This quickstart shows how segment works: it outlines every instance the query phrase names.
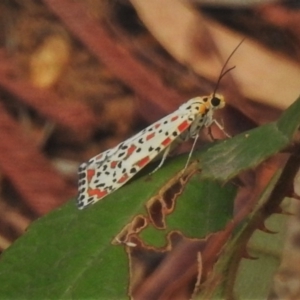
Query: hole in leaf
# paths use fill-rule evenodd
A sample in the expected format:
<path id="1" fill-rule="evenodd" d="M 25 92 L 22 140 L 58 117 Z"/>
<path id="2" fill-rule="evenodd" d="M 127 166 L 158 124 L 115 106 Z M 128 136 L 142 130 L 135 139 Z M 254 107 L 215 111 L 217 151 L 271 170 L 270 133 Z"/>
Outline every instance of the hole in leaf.
<path id="1" fill-rule="evenodd" d="M 175 200 L 177 195 L 181 193 L 183 189 L 183 187 L 180 181 L 177 181 L 171 186 L 163 193 L 162 197 L 166 205 L 166 207 L 168 210 L 172 210 L 174 206 L 174 200 Z"/>
<path id="2" fill-rule="evenodd" d="M 152 221 L 154 226 L 158 228 L 163 228 L 165 227 L 163 215 L 162 208 L 162 204 L 159 199 L 154 199 L 154 200 L 148 207 L 148 211 L 150 218 Z"/>
<path id="3" fill-rule="evenodd" d="M 147 221 L 145 217 L 140 215 L 135 217 L 132 223 L 133 224 L 132 227 L 132 232 L 137 233 L 141 231 L 141 230 L 147 226 Z"/>
<path id="4" fill-rule="evenodd" d="M 123 228 L 116 236 L 112 242 L 113 245 L 120 245 L 120 243 L 125 244 L 129 242 L 132 235 L 138 233 L 149 224 L 147 218 L 142 215 L 136 215 L 133 220 L 124 227 Z"/>

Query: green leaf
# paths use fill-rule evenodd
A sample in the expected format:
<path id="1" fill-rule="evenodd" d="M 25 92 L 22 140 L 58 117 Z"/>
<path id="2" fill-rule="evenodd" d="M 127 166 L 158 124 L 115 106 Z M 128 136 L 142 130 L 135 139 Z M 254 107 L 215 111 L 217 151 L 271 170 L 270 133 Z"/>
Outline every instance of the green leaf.
<path id="1" fill-rule="evenodd" d="M 233 210 L 233 206 L 236 193 L 237 187 L 229 184 L 222 186 L 216 182 L 207 180 L 200 181 L 200 173 L 193 176 L 176 202 L 176 209 L 167 218 L 166 222 L 167 228 L 164 230 L 158 230 L 152 226 L 148 226 L 140 235 L 143 241 L 152 246 L 159 247 L 164 247 L 166 244 L 166 235 L 172 231 L 179 230 L 185 237 L 192 238 L 203 238 L 209 234 L 223 229 L 227 222 L 232 218 Z"/>
<path id="2" fill-rule="evenodd" d="M 285 224 L 290 216 L 274 214 L 266 222 L 267 228 L 277 233 L 271 234 L 256 230 L 247 244 L 247 252 L 255 259 L 246 259 L 240 257 L 241 253 L 236 252 L 234 248 L 241 246 L 238 242 L 231 242 L 226 248 L 224 253 L 217 264 L 214 271 L 220 282 L 218 286 L 211 293 L 209 288 L 203 290 L 199 295 L 194 298 L 195 300 L 206 299 L 267 299 L 272 285 L 274 275 L 280 264 L 281 256 L 285 239 Z M 238 265 L 235 264 L 238 259 Z"/>
<path id="3" fill-rule="evenodd" d="M 186 155 L 169 161 L 158 172 L 151 176 L 141 176 L 112 194 L 95 205 L 83 211 L 78 211 L 73 200 L 61 208 L 34 222 L 29 228 L 27 233 L 19 239 L 7 250 L 2 254 L 0 266 L 0 299 L 68 299 L 72 298 L 83 299 L 128 299 L 129 274 L 127 256 L 123 246 L 112 246 L 111 243 L 123 227 L 131 221 L 133 217 L 139 214 L 146 216 L 145 202 L 153 196 L 173 177 L 182 169 L 186 161 Z M 201 178 L 222 181 L 227 181 L 242 171 L 256 166 L 261 162 L 289 145 L 293 135 L 299 125 L 300 105 L 299 99 L 286 111 L 277 123 L 268 124 L 228 140 L 214 144 L 194 156 L 200 160 Z M 197 189 L 195 197 L 189 202 L 190 197 L 194 192 L 190 189 L 198 183 L 192 181 L 186 184 L 184 193 L 180 197 L 174 213 L 167 217 L 167 227 L 176 228 L 176 224 L 189 235 L 197 236 L 197 227 L 195 223 L 198 218 L 204 223 L 213 222 L 205 227 L 203 231 L 199 228 L 199 238 L 211 230 L 219 230 L 229 217 L 235 192 L 230 186 L 224 187 L 225 199 L 220 199 L 218 192 L 214 190 L 213 183 L 205 182 L 204 187 Z M 224 211 L 221 222 L 210 221 L 220 216 L 214 216 L 222 206 Z M 184 203 L 190 203 L 191 209 L 186 208 Z M 186 223 L 184 228 L 181 223 Z M 145 172 L 149 172 L 150 166 Z M 198 208 L 205 212 L 199 212 Z"/>
<path id="4" fill-rule="evenodd" d="M 277 271 L 280 264 L 281 255 L 285 239 L 285 232 L 284 228 L 288 217 L 285 215 L 273 215 L 266 221 L 267 228 L 273 230 L 277 234 L 271 234 L 260 231 L 256 231 L 249 242 L 247 248 L 251 256 L 256 257 L 256 260 L 243 259 L 240 263 L 237 274 L 234 291 L 237 296 L 241 299 L 267 299 L 269 294 L 275 272 Z"/>
<path id="5" fill-rule="evenodd" d="M 203 177 L 208 178 L 216 179 L 222 182 L 227 181 L 246 169 L 252 169 L 271 156 L 282 150 L 290 144 L 293 137 L 300 124 L 300 98 L 298 98 L 282 115 L 280 119 L 276 122 L 270 123 L 257 128 L 221 142 L 196 156 L 200 161 Z"/>

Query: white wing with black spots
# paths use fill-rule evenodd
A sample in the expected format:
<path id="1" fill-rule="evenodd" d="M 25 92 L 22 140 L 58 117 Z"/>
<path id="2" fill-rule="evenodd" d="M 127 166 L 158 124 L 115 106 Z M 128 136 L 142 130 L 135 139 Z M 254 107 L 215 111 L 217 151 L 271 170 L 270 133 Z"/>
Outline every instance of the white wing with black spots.
<path id="1" fill-rule="evenodd" d="M 122 186 L 140 170 L 161 153 L 173 144 L 175 140 L 186 140 L 190 138 L 194 138 L 196 133 L 204 126 L 209 126 L 213 121 L 212 117 L 213 110 L 219 108 L 216 106 L 212 106 L 212 97 L 198 97 L 190 100 L 181 106 L 174 112 L 153 124 L 117 146 L 91 158 L 88 162 L 81 164 L 79 168 L 79 191 L 77 204 L 79 209 L 83 208 L 98 201 Z M 220 103 L 223 105 L 224 100 L 220 99 Z"/>

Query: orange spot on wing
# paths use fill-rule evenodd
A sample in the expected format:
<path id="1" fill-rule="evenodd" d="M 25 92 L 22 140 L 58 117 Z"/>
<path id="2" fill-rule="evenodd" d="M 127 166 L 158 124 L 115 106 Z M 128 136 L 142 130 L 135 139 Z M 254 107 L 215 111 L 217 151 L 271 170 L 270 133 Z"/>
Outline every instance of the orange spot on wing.
<path id="1" fill-rule="evenodd" d="M 128 148 L 127 153 L 124 159 L 126 159 L 131 156 L 134 151 L 135 151 L 137 147 L 134 145 L 132 145 Z"/>
<path id="2" fill-rule="evenodd" d="M 172 121 L 174 121 L 178 119 L 178 116 L 174 116 L 171 120 Z"/>
<path id="3" fill-rule="evenodd" d="M 110 164 L 110 166 L 113 170 L 115 168 L 118 162 L 119 161 L 112 161 Z"/>
<path id="4" fill-rule="evenodd" d="M 118 181 L 118 183 L 122 183 L 126 181 L 128 179 L 128 175 L 125 173 Z"/>
<path id="5" fill-rule="evenodd" d="M 136 163 L 136 165 L 137 165 L 141 168 L 145 166 L 150 160 L 149 156 L 147 156 L 145 157 Z"/>
<path id="6" fill-rule="evenodd" d="M 154 128 L 156 129 L 160 127 L 161 125 L 162 124 L 158 123 L 156 124 L 155 124 Z"/>
<path id="7" fill-rule="evenodd" d="M 189 125 L 189 124 L 186 120 L 184 121 L 179 125 L 177 126 L 179 127 L 177 127 L 180 132 L 180 133 L 187 129 Z"/>
<path id="8" fill-rule="evenodd" d="M 88 169 L 87 172 L 87 180 L 90 181 L 95 174 L 95 170 L 93 169 Z"/>
<path id="9" fill-rule="evenodd" d="M 88 195 L 91 196 L 97 196 L 98 198 L 102 198 L 108 194 L 109 193 L 105 190 L 93 189 L 89 189 L 88 191 Z"/>
<path id="10" fill-rule="evenodd" d="M 147 141 L 151 139 L 155 136 L 155 133 L 154 132 L 146 136 L 146 139 Z"/>
<path id="11" fill-rule="evenodd" d="M 168 146 L 171 142 L 171 140 L 168 136 L 162 143 L 163 146 Z"/>
<path id="12" fill-rule="evenodd" d="M 128 157 L 135 151 L 137 147 L 135 145 L 131 145 L 128 149 L 127 153 L 127 157 Z"/>

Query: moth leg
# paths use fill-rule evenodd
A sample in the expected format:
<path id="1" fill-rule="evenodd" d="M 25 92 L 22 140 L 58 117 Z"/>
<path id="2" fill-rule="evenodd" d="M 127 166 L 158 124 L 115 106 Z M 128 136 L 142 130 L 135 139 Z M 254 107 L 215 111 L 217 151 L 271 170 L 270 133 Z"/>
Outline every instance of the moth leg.
<path id="1" fill-rule="evenodd" d="M 157 171 L 157 170 L 161 168 L 161 167 L 165 161 L 170 151 L 171 147 L 169 144 L 169 147 L 168 145 L 164 151 L 162 158 L 159 164 L 153 171 L 148 174 L 151 175 Z"/>
<path id="2" fill-rule="evenodd" d="M 225 131 L 224 126 L 219 123 L 216 119 L 213 119 L 211 124 L 214 123 L 215 123 L 220 130 L 229 138 L 231 138 L 231 136 Z M 209 135 L 214 139 L 212 140 L 216 140 L 213 138 L 213 136 L 211 132 L 210 127 L 209 130 Z"/>
<path id="3" fill-rule="evenodd" d="M 212 133 L 211 127 L 208 127 L 207 130 L 208 130 L 208 134 L 212 141 L 216 141 L 217 139 L 216 140 Z"/>
<path id="4" fill-rule="evenodd" d="M 191 150 L 189 153 L 189 155 L 185 166 L 183 172 L 185 171 L 191 159 L 196 143 L 199 137 L 199 133 L 195 136 L 194 140 Z"/>

